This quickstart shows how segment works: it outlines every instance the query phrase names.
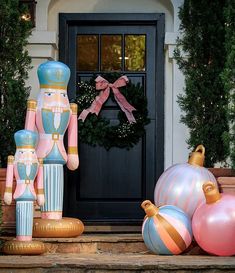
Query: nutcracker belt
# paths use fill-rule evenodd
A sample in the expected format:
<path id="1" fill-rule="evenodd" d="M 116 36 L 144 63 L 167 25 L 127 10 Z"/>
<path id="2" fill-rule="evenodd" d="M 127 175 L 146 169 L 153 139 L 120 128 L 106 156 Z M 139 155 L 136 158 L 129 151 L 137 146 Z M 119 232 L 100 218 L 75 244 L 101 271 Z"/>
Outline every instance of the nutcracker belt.
<path id="1" fill-rule="evenodd" d="M 26 179 L 24 180 L 17 180 L 17 184 L 33 184 L 34 180 Z"/>
<path id="2" fill-rule="evenodd" d="M 50 134 L 40 133 L 39 135 L 39 139 L 54 140 L 54 141 L 57 140 L 63 140 L 63 135 L 62 135 L 58 133 L 54 133 Z"/>

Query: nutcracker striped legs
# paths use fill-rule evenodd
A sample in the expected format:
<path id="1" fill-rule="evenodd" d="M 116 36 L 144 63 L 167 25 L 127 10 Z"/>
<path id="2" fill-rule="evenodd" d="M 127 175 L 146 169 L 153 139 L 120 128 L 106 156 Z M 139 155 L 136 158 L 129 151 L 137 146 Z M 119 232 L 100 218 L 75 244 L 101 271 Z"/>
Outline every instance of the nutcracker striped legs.
<path id="1" fill-rule="evenodd" d="M 16 239 L 20 241 L 31 241 L 32 239 L 33 216 L 33 201 L 17 201 L 16 204 Z"/>
<path id="2" fill-rule="evenodd" d="M 45 164 L 43 165 L 44 177 L 44 187 L 45 199 L 45 203 L 41 208 L 41 214 L 42 219 L 61 219 L 62 217 L 63 202 L 64 180 L 63 165 L 61 164 Z"/>

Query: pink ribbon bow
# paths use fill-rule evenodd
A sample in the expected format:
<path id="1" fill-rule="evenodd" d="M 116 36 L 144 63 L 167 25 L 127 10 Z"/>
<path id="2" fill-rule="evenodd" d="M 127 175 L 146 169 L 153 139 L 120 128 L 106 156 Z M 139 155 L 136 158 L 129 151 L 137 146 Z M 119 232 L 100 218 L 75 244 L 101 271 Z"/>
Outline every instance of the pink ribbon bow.
<path id="1" fill-rule="evenodd" d="M 126 99 L 121 93 L 118 88 L 121 87 L 125 86 L 128 82 L 128 80 L 127 76 L 122 76 L 118 79 L 112 84 L 107 81 L 107 80 L 100 76 L 98 76 L 95 81 L 96 81 L 96 88 L 97 90 L 101 90 L 99 94 L 95 99 L 89 108 L 83 110 L 79 116 L 78 119 L 80 119 L 84 121 L 89 113 L 93 113 L 97 115 L 97 117 L 99 113 L 102 107 L 102 106 L 108 98 L 110 94 L 110 88 L 112 89 L 116 101 L 124 113 L 125 113 L 129 123 L 135 123 L 136 121 L 132 113 L 133 110 L 136 110 L 133 106 L 128 103 Z"/>

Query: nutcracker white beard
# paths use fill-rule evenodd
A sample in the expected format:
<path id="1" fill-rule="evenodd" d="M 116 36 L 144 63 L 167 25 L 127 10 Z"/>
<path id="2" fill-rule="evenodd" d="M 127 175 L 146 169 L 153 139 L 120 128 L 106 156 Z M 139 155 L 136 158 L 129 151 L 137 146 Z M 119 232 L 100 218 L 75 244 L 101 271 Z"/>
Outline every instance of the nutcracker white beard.
<path id="1" fill-rule="evenodd" d="M 55 129 L 58 129 L 60 125 L 61 119 L 61 112 L 62 114 L 64 110 L 69 110 L 70 108 L 69 102 L 67 97 L 62 99 L 51 101 L 45 96 L 45 93 L 47 93 L 50 91 L 54 93 L 56 92 L 60 92 L 60 91 L 53 89 L 47 89 L 46 91 L 43 89 L 42 89 L 39 94 L 38 99 L 38 109 L 42 110 L 40 109 L 44 108 L 49 109 L 54 113 L 54 125 Z"/>
<path id="2" fill-rule="evenodd" d="M 37 106 L 39 109 L 44 108 L 48 108 L 53 109 L 53 112 L 63 112 L 63 110 L 67 110 L 70 109 L 69 101 L 67 97 L 62 99 L 50 101 L 46 101 L 49 99 L 45 97 L 45 93 L 48 93 L 48 91 L 48 90 L 54 93 L 60 91 L 53 89 L 46 89 L 47 90 L 46 92 L 45 89 L 43 89 L 41 89 L 39 95 L 38 94 Z"/>
<path id="3" fill-rule="evenodd" d="M 28 177 L 30 174 L 31 169 L 31 165 L 38 162 L 35 151 L 34 150 L 30 151 L 29 150 L 19 149 L 21 150 L 16 150 L 15 157 L 15 162 L 17 163 L 21 163 L 26 165 L 26 173 Z M 31 153 L 33 152 L 34 154 Z"/>

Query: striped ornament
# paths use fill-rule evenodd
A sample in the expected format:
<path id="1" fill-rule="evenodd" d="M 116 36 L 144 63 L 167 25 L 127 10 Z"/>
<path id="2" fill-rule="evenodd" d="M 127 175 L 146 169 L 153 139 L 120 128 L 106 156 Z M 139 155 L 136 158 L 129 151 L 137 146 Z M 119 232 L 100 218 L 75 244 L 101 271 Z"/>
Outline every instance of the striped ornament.
<path id="1" fill-rule="evenodd" d="M 212 181 L 217 187 L 217 183 L 216 179 L 210 171 L 203 167 L 205 156 L 205 149 L 203 145 L 198 145 L 194 152 L 193 152 L 189 158 L 188 163 L 182 164 L 177 164 L 172 166 L 165 171 L 160 177 L 156 184 L 154 194 L 154 202 L 156 206 L 173 205 L 178 207 L 188 214 L 188 216 L 192 218 L 194 212 L 199 205 L 203 202 L 205 203 L 205 199 L 204 194 L 202 189 L 202 185 L 207 181 Z"/>
<path id="2" fill-rule="evenodd" d="M 205 202 L 204 194 L 202 188 L 203 183 L 207 181 L 211 181 L 217 185 L 216 179 L 211 172 L 209 172 L 206 168 L 186 163 L 184 164 L 178 164 L 174 165 L 166 170 L 160 177 L 156 185 L 154 195 L 154 202 L 156 206 L 171 205 L 177 206 L 181 209 L 186 213 L 192 218 L 194 212 L 199 205 L 203 202 Z"/>
<path id="3" fill-rule="evenodd" d="M 147 214 L 144 220 L 142 227 L 142 233 L 143 239 L 147 248 L 156 254 L 165 255 L 176 255 L 182 253 L 191 244 L 192 238 L 191 220 L 189 218 L 182 210 L 174 206 L 168 205 L 158 208 L 152 204 L 149 200 L 145 200 L 141 205 Z"/>

